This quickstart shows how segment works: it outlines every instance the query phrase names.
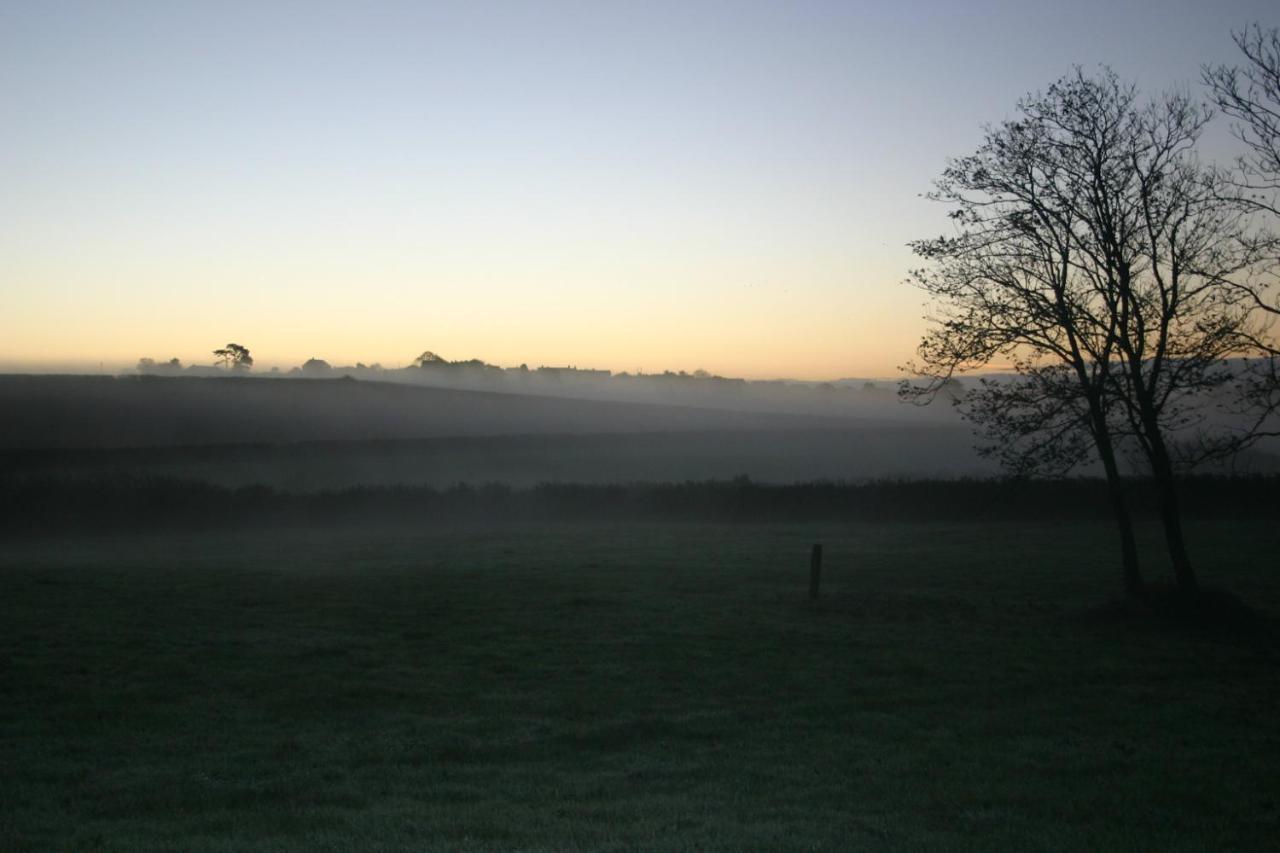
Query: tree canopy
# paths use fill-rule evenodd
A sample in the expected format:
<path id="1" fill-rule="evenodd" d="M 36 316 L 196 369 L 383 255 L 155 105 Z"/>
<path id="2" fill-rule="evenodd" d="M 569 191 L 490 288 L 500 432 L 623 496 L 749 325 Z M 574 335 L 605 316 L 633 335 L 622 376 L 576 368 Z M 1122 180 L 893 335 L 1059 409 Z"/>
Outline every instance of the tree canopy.
<path id="1" fill-rule="evenodd" d="M 214 350 L 212 354 L 226 367 L 235 371 L 244 371 L 250 369 L 254 362 L 248 348 L 236 343 L 228 343 L 225 347 Z"/>

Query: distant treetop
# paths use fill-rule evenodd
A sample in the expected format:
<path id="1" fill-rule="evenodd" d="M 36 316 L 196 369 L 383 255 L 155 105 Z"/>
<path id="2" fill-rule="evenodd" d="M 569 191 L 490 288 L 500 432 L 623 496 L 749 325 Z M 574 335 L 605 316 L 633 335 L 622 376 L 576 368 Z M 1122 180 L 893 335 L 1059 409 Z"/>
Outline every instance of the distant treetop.
<path id="1" fill-rule="evenodd" d="M 436 366 L 445 365 L 449 363 L 447 359 L 431 351 L 425 351 L 415 359 L 413 363 L 416 367 Z"/>
<path id="2" fill-rule="evenodd" d="M 302 373 L 308 375 L 326 375 L 332 372 L 333 368 L 326 360 L 318 358 L 311 358 L 304 363 L 301 367 Z"/>
<path id="3" fill-rule="evenodd" d="M 225 347 L 214 350 L 212 354 L 226 367 L 235 371 L 246 371 L 252 367 L 253 359 L 248 348 L 236 343 L 228 343 Z"/>

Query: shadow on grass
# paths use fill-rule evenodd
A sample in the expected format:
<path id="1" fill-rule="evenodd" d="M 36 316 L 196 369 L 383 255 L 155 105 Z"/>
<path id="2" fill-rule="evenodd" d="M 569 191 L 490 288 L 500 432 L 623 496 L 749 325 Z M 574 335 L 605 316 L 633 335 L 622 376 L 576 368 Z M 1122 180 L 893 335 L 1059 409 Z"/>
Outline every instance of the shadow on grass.
<path id="1" fill-rule="evenodd" d="M 1254 608 L 1229 591 L 1213 587 L 1202 587 L 1197 594 L 1188 595 L 1169 583 L 1148 585 L 1146 596 L 1141 599 L 1123 599 L 1086 610 L 1082 615 L 1086 622 L 1115 624 L 1138 630 L 1193 636 L 1254 648 L 1257 652 L 1274 661 L 1280 661 L 1280 622 L 1272 615 Z"/>

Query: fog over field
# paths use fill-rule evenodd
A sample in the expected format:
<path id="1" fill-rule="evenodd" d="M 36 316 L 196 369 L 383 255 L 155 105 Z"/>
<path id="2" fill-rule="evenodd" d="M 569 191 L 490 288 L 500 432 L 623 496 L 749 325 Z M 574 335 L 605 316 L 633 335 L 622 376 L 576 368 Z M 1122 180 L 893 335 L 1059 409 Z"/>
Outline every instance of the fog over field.
<path id="1" fill-rule="evenodd" d="M 544 482 L 662 482 L 746 477 L 771 483 L 996 476 L 999 464 L 978 454 L 971 428 L 943 398 L 927 408 L 899 402 L 888 388 L 771 387 L 762 394 L 739 393 L 727 408 L 712 384 L 704 402 L 684 386 L 685 399 L 707 405 L 667 405 L 340 379 L 173 377 L 0 376 L 0 473 L 19 475 L 178 477 L 229 486 L 261 484 L 292 490 L 335 489 L 358 485 L 498 483 L 522 487 Z M 1266 472 L 1278 468 L 1272 441 L 1236 460 L 1239 470 Z"/>
<path id="2" fill-rule="evenodd" d="M 14 448 L 128 447 L 328 440 L 374 440 L 521 434 L 576 434 L 723 429 L 849 428 L 868 421 L 957 425 L 959 421 L 942 406 L 923 408 L 898 403 L 890 391 L 846 393 L 871 397 L 864 405 L 822 405 L 824 392 L 805 387 L 801 405 L 791 406 L 780 400 L 738 398 L 736 406 L 726 407 L 715 397 L 684 396 L 684 405 L 581 399 L 570 392 L 555 396 L 337 379 L 321 381 L 296 379 L 33 376 L 0 377 L 0 397 L 5 413 L 0 419 L 0 446 Z"/>
<path id="3" fill-rule="evenodd" d="M 757 412 L 713 406 L 674 406 L 416 386 L 351 380 L 37 376 L 0 378 L 0 457 L 9 471 L 97 476 L 122 473 L 194 478 L 225 485 L 264 483 L 292 489 L 333 488 L 362 484 L 500 482 L 521 487 L 547 481 L 628 482 L 749 477 L 772 482 L 993 474 L 997 469 L 974 452 L 969 430 L 946 406 L 923 408 L 898 403 L 888 391 L 823 391 L 804 387 L 793 392 L 812 409 L 828 395 L 871 398 L 861 409 L 846 402 L 844 411 L 865 411 L 865 416 L 789 412 L 776 401 L 760 403 Z"/>
<path id="4" fill-rule="evenodd" d="M 1280 832 L 1280 151 L 1280 5 L 1273 0 L 960 3 L 421 0 L 219 3 L 0 1 L 0 851 L 496 853 L 1271 850 Z"/>

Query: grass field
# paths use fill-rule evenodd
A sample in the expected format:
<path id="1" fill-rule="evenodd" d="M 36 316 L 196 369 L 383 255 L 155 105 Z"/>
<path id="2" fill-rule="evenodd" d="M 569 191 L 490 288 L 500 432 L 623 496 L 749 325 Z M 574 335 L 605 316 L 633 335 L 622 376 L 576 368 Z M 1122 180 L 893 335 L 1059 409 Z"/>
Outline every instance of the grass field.
<path id="1" fill-rule="evenodd" d="M 1280 839 L 1280 669 L 1269 619 L 1249 629 L 1180 629 L 1101 608 L 1117 589 L 1111 530 L 1085 524 L 760 526 L 652 524 L 434 529 L 364 528 L 13 542 L 0 546 L 0 850 L 815 850 L 1262 850 Z M 1280 612 L 1274 524 L 1199 524 L 1190 535 L 1205 581 L 1231 590 L 1268 617 Z M 826 543 L 824 595 L 816 606 L 805 600 L 808 544 Z M 1153 554 L 1157 532 L 1142 531 Z"/>

